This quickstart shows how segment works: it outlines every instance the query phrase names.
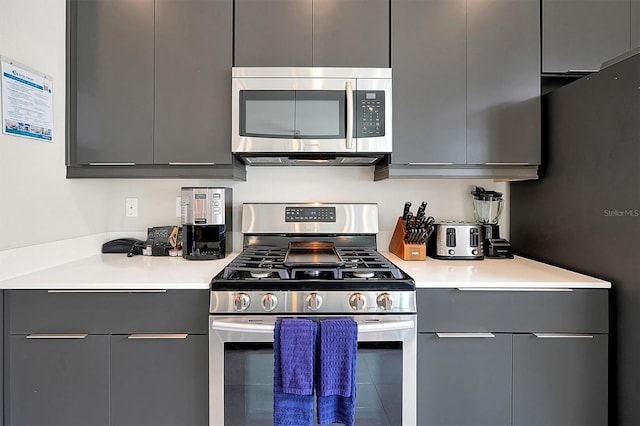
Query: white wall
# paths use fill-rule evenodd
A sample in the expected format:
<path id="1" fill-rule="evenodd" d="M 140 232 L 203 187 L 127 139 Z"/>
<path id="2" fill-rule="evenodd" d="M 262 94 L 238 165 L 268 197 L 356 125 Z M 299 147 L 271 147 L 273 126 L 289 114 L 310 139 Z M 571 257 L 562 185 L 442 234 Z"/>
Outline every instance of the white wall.
<path id="1" fill-rule="evenodd" d="M 249 168 L 247 182 L 204 180 L 65 180 L 65 113 L 65 0 L 0 0 L 0 53 L 52 76 L 54 92 L 54 123 L 53 144 L 0 134 L 0 228 L 2 232 L 0 251 L 13 248 L 110 231 L 145 231 L 148 226 L 179 224 L 179 219 L 175 215 L 175 197 L 179 195 L 181 186 L 228 186 L 233 188 L 235 231 L 240 227 L 240 205 L 244 202 L 277 201 L 376 202 L 380 205 L 380 248 L 386 247 L 404 202 L 408 200 L 414 204 L 414 211 L 422 200 L 429 201 L 428 212 L 437 219 L 467 220 L 472 218 L 471 190 L 475 184 L 499 191 L 507 191 L 507 184 L 478 180 L 389 180 L 373 183 L 372 167 L 317 167 Z M 125 218 L 124 207 L 126 197 L 134 197 L 139 199 L 139 217 Z M 508 236 L 507 211 L 503 216 L 503 235 Z M 236 232 L 236 245 L 240 237 Z"/>

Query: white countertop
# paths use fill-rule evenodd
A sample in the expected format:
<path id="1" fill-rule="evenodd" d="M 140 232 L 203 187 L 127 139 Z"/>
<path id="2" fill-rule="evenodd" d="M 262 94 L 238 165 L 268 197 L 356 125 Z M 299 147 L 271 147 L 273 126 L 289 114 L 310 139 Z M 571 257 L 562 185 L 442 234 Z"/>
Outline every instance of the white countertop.
<path id="1" fill-rule="evenodd" d="M 206 261 L 191 261 L 180 258 L 140 256 L 129 258 L 122 254 L 106 254 L 96 255 L 6 280 L 0 282 L 0 289 L 56 289 L 91 290 L 208 289 L 211 278 L 224 268 L 238 253 L 234 253 L 223 259 Z M 611 288 L 611 283 L 521 257 L 513 259 L 486 259 L 479 261 L 445 261 L 428 258 L 424 261 L 404 261 L 390 253 L 382 253 L 414 279 L 418 288 L 489 288 L 514 289 Z"/>

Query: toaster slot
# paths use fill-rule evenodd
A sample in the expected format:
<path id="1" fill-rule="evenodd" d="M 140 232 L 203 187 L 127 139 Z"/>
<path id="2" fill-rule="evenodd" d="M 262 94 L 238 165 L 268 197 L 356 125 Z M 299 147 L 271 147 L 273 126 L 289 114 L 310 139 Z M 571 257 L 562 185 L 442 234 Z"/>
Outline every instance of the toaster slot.
<path id="1" fill-rule="evenodd" d="M 479 245 L 479 229 L 477 228 L 471 228 L 470 231 L 470 247 L 478 247 Z"/>
<path id="2" fill-rule="evenodd" d="M 455 228 L 447 228 L 446 233 L 446 246 L 449 247 L 456 247 L 456 232 Z"/>

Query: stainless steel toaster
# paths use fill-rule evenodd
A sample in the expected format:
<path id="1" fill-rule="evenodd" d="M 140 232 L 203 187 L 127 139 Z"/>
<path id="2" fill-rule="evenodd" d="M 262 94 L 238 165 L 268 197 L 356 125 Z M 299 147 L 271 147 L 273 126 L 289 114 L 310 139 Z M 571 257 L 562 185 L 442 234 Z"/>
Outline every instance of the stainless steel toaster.
<path id="1" fill-rule="evenodd" d="M 484 255 L 483 250 L 483 230 L 482 225 L 476 223 L 462 222 L 440 222 L 435 224 L 435 232 L 431 239 L 430 237 L 428 250 L 430 256 L 439 259 L 455 259 L 478 260 L 483 259 Z"/>

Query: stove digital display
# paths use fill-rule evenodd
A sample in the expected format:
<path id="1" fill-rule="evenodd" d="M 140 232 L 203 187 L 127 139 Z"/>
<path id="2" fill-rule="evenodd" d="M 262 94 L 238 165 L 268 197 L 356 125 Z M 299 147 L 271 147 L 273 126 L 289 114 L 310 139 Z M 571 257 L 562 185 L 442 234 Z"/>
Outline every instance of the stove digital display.
<path id="1" fill-rule="evenodd" d="M 285 222 L 336 222 L 336 207 L 285 207 Z"/>

